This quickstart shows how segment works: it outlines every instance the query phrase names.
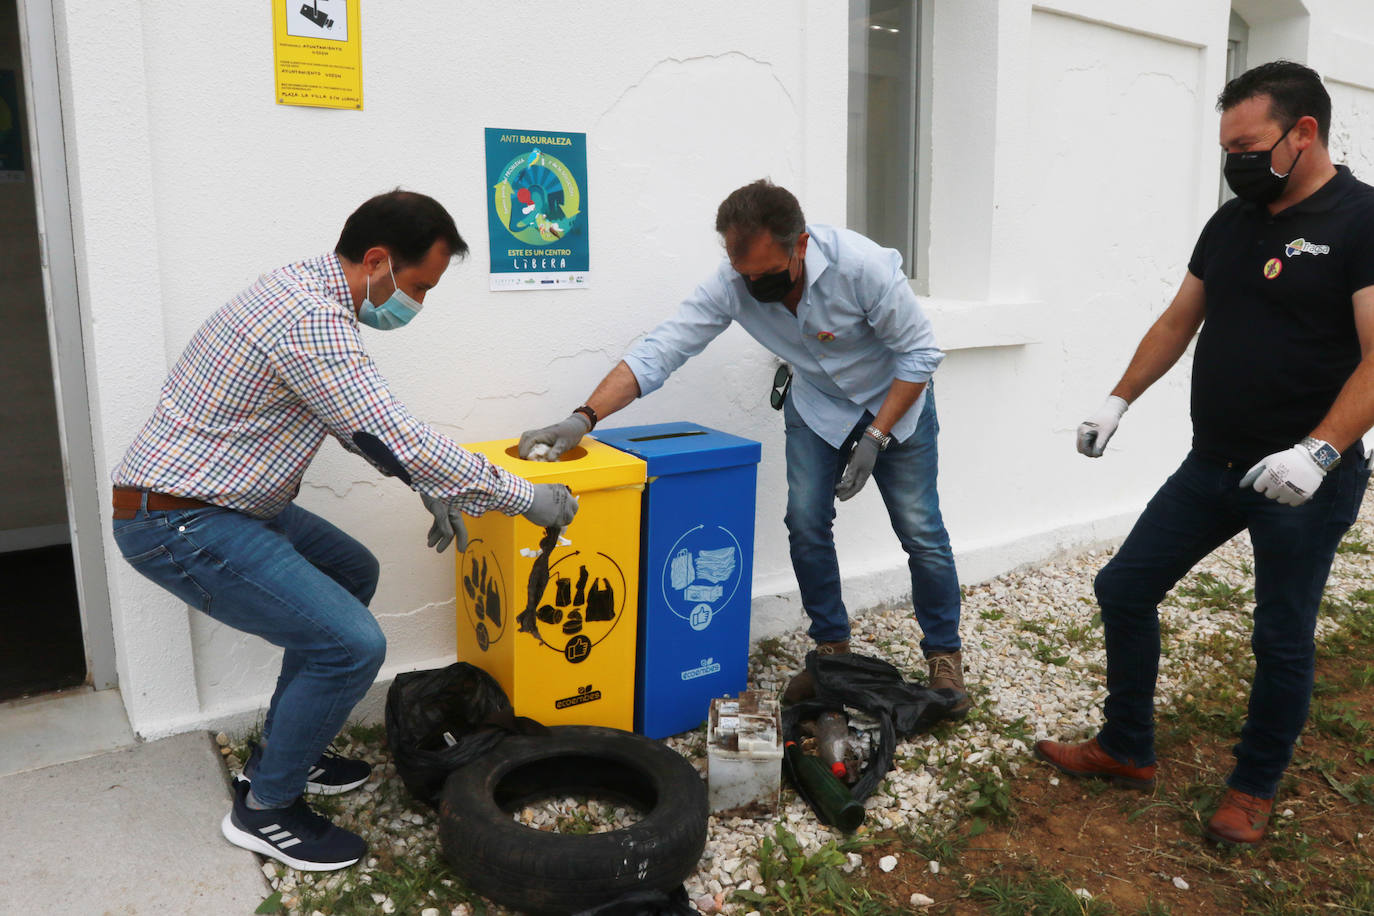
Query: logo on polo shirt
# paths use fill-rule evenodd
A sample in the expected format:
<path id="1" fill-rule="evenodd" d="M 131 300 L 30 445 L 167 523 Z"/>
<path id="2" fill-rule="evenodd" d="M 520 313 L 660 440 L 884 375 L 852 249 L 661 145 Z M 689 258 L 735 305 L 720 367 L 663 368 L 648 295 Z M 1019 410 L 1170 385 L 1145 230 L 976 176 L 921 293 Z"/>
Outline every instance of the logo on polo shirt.
<path id="1" fill-rule="evenodd" d="M 1277 258 L 1271 258 L 1265 264 L 1263 268 L 1263 276 L 1267 279 L 1274 279 L 1281 273 L 1283 266 L 1282 262 Z"/>
<path id="2" fill-rule="evenodd" d="M 816 334 L 816 337 L 819 341 L 827 343 L 835 340 L 835 333 L 828 331 L 821 331 Z"/>
<path id="3" fill-rule="evenodd" d="M 1305 253 L 1314 255 L 1330 254 L 1330 246 L 1309 242 L 1302 238 L 1298 238 L 1288 243 L 1285 247 L 1285 256 L 1292 257 Z"/>

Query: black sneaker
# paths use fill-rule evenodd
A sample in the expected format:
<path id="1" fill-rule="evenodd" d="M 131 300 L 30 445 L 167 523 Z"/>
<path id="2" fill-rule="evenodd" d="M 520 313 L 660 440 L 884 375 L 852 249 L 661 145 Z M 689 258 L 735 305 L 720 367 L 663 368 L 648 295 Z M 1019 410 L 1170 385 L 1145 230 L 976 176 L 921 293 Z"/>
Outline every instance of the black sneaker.
<path id="1" fill-rule="evenodd" d="M 285 808 L 255 810 L 246 805 L 249 783 L 241 781 L 235 784 L 235 796 L 231 811 L 224 816 L 221 825 L 223 835 L 233 844 L 275 859 L 295 869 L 306 871 L 332 871 L 353 865 L 367 853 L 367 843 L 359 836 L 335 826 L 326 818 L 316 813 L 300 798 Z"/>
<path id="2" fill-rule="evenodd" d="M 358 788 L 368 781 L 373 766 L 365 761 L 345 758 L 328 747 L 309 772 L 306 789 L 309 793 L 325 795 L 339 794 Z M 255 742 L 248 742 L 253 751 L 235 780 L 249 784 L 261 758 L 261 749 Z"/>

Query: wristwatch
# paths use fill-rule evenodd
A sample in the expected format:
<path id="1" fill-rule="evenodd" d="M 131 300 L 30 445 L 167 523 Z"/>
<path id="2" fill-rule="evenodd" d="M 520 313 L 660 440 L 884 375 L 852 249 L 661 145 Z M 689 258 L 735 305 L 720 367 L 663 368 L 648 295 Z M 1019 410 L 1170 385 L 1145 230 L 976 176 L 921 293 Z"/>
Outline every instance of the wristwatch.
<path id="1" fill-rule="evenodd" d="M 1303 439 L 1300 445 L 1312 458 L 1324 473 L 1334 469 L 1341 461 L 1341 455 L 1328 442 L 1309 436 Z"/>
<path id="2" fill-rule="evenodd" d="M 874 440 L 877 444 L 880 451 L 886 451 L 892 440 L 892 435 L 882 433 L 876 426 L 870 425 L 865 430 L 864 434 Z"/>

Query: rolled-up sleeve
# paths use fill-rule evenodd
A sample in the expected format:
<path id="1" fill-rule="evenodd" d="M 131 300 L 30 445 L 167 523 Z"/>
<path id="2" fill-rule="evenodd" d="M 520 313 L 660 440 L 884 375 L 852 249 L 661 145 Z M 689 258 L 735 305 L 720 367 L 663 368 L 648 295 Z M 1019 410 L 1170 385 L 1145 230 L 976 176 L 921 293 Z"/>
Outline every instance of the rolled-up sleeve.
<path id="1" fill-rule="evenodd" d="M 864 297 L 864 309 L 867 321 L 880 341 L 894 352 L 896 359 L 896 377 L 902 381 L 927 383 L 946 355 L 937 346 L 933 329 L 901 268 L 900 254 L 885 248 L 882 259 L 876 259 L 865 272 L 865 286 L 869 294 Z"/>
<path id="2" fill-rule="evenodd" d="M 728 327 L 733 319 L 730 296 L 718 274 L 699 285 L 680 305 L 676 314 L 658 325 L 628 351 L 623 358 L 638 382 L 641 397 L 661 387 L 669 376 L 688 359 L 698 354 L 716 337 Z"/>

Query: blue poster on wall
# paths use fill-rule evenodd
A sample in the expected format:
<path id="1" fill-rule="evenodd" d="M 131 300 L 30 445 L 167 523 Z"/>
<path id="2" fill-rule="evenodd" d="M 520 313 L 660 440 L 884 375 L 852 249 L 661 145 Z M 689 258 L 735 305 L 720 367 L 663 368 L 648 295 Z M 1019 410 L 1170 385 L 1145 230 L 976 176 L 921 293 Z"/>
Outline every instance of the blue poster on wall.
<path id="1" fill-rule="evenodd" d="M 491 290 L 551 289 L 587 286 L 589 273 L 588 204 L 585 133 L 486 128 L 486 159 L 490 254 L 490 286 Z"/>
<path id="2" fill-rule="evenodd" d="M 13 70 L 0 70 L 0 181 L 24 181 L 24 168 L 23 145 L 21 132 L 22 112 L 18 104 L 17 85 L 17 73 Z"/>

